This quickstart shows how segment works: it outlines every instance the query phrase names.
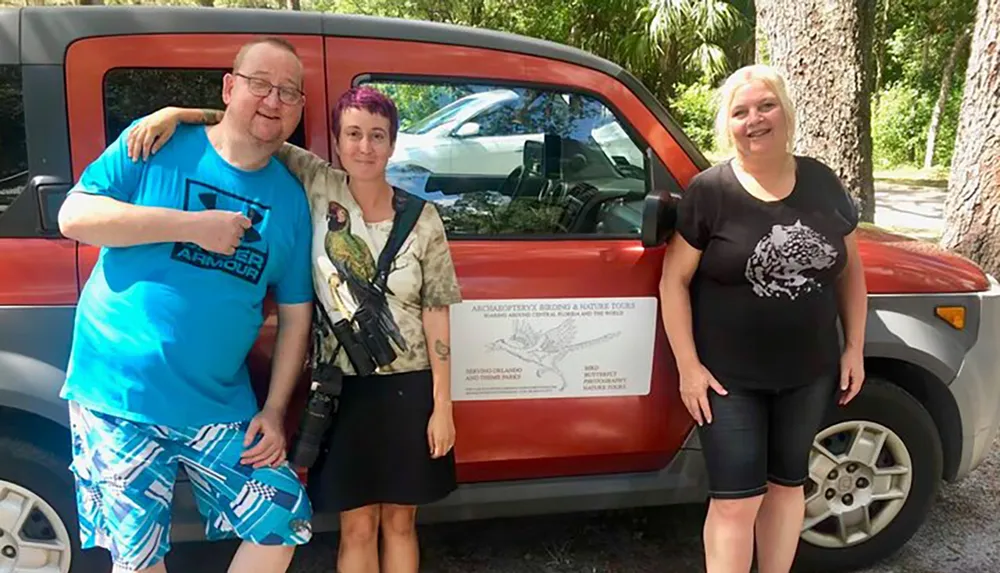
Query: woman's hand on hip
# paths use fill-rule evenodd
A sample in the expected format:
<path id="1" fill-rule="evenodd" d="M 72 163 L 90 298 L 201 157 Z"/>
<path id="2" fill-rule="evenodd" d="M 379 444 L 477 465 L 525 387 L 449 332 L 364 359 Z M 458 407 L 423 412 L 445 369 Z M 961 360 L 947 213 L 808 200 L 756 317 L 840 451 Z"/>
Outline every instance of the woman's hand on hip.
<path id="1" fill-rule="evenodd" d="M 427 431 L 428 443 L 431 457 L 436 459 L 444 456 L 451 450 L 455 443 L 456 433 L 452 412 L 450 404 L 446 405 L 440 405 L 436 403 L 428 424 Z"/>
<path id="2" fill-rule="evenodd" d="M 680 392 L 683 403 L 691 415 L 700 426 L 713 421 L 708 395 L 709 388 L 721 395 L 727 395 L 727 391 L 700 362 L 695 365 L 680 370 Z"/>

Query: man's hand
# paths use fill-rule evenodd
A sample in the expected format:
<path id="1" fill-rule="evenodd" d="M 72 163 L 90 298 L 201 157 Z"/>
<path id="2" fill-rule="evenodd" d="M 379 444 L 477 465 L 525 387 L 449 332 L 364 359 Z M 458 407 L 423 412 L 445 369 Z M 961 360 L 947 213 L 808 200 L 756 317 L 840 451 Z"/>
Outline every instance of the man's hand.
<path id="1" fill-rule="evenodd" d="M 241 213 L 237 212 L 218 210 L 205 210 L 207 211 L 192 212 L 191 241 L 209 251 L 232 256 L 242 240 L 245 230 L 251 227 L 251 221 Z"/>
<path id="2" fill-rule="evenodd" d="M 287 455 L 282 413 L 277 411 L 265 408 L 251 420 L 244 441 L 244 448 L 250 447 L 258 433 L 262 435 L 260 441 L 250 449 L 245 450 L 240 461 L 245 465 L 251 465 L 256 469 L 263 467 L 276 467 L 284 462 Z"/>

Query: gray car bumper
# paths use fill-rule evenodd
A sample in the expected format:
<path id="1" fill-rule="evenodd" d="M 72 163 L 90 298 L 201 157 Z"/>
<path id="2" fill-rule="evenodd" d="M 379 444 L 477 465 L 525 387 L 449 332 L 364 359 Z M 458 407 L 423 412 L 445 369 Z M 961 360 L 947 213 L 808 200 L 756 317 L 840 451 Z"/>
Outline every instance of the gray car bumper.
<path id="1" fill-rule="evenodd" d="M 990 275 L 991 289 L 981 294 L 980 327 L 976 343 L 968 352 L 962 365 L 950 388 L 960 412 L 963 442 L 961 456 L 956 478 L 964 477 L 982 462 L 995 438 L 1000 424 L 1000 283 Z"/>

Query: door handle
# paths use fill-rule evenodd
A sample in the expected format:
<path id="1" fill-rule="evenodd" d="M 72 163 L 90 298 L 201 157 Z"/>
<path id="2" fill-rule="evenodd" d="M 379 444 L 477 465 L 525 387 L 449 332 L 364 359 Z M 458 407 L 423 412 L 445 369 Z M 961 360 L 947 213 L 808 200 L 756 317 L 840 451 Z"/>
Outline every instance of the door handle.
<path id="1" fill-rule="evenodd" d="M 59 236 L 58 213 L 72 184 L 60 177 L 48 175 L 41 175 L 30 178 L 25 191 L 34 193 L 37 201 L 39 212 L 40 230 L 43 234 L 51 236 Z"/>

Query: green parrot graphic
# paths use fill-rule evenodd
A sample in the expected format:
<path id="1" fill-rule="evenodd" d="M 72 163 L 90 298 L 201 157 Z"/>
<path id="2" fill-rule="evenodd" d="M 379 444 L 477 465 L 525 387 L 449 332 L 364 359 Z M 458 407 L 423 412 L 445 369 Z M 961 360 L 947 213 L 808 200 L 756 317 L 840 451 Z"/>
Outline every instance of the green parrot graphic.
<path id="1" fill-rule="evenodd" d="M 345 283 L 351 295 L 358 304 L 374 309 L 378 330 L 395 343 L 397 347 L 404 352 L 408 351 L 408 346 L 387 304 L 385 292 L 371 285 L 377 267 L 374 258 L 367 246 L 360 238 L 350 232 L 350 219 L 348 211 L 339 203 L 331 201 L 328 206 L 327 224 L 328 228 L 324 242 L 326 253 L 336 271 L 329 279 L 331 293 L 342 314 L 346 313 L 336 287 L 341 283 Z"/>
<path id="2" fill-rule="evenodd" d="M 371 281 L 374 276 L 376 267 L 374 259 L 366 244 L 357 236 L 351 233 L 351 224 L 349 214 L 345 207 L 334 201 L 330 201 L 328 208 L 328 231 L 325 237 L 325 251 L 331 261 L 337 261 L 357 278 L 366 282 Z"/>

